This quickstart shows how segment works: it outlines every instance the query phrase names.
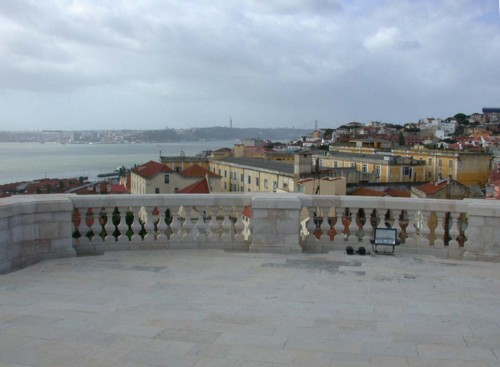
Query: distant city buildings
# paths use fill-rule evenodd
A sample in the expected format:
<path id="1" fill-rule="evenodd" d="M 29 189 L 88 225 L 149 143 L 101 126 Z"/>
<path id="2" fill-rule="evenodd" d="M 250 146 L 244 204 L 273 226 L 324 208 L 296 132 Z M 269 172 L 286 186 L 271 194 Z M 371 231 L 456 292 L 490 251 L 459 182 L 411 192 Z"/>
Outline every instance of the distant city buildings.
<path id="1" fill-rule="evenodd" d="M 113 193 L 152 194 L 229 192 L 300 192 L 310 194 L 341 195 L 346 194 L 407 197 L 411 195 L 430 198 L 483 197 L 496 198 L 500 178 L 491 174 L 495 157 L 493 148 L 500 144 L 500 108 L 483 108 L 482 113 L 460 114 L 445 119 L 429 117 L 402 126 L 374 121 L 367 124 L 352 122 L 335 129 L 316 129 L 309 134 L 298 136 L 288 143 L 276 142 L 260 138 L 247 138 L 232 147 L 224 147 L 195 156 L 160 156 L 160 162 L 150 161 L 134 168 L 127 175 L 122 171 L 120 182 L 113 181 L 96 183 L 80 182 L 76 179 L 66 180 L 39 180 L 0 186 L 0 195 L 28 193 L 46 193 L 109 194 Z M 128 143 L 142 140 L 151 135 L 152 131 L 88 131 L 70 132 L 46 130 L 38 133 L 56 139 L 64 143 Z M 187 138 L 200 129 L 161 130 L 161 136 L 178 135 Z M 9 136 L 0 134 L 0 141 Z M 17 139 L 22 135 L 12 133 Z"/>

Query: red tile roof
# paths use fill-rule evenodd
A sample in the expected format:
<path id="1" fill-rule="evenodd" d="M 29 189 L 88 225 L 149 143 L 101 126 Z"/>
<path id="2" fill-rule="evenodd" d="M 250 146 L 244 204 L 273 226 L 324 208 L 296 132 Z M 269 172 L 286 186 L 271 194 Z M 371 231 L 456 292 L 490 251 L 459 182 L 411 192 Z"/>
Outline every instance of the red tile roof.
<path id="1" fill-rule="evenodd" d="M 349 195 L 362 196 L 382 197 L 388 195 L 388 194 L 384 192 L 361 187 L 362 188 L 359 188 L 350 193 Z"/>
<path id="2" fill-rule="evenodd" d="M 158 162 L 152 161 L 150 161 L 146 163 L 141 165 L 134 169 L 133 170 L 134 173 L 144 178 L 147 178 L 152 177 L 160 173 L 167 172 L 174 172 L 171 168 L 164 164 Z"/>
<path id="3" fill-rule="evenodd" d="M 436 185 L 436 183 L 432 182 L 421 185 L 415 188 L 427 194 L 432 194 L 436 193 L 447 186 L 447 182 L 445 179 L 444 181 Z"/>
<path id="4" fill-rule="evenodd" d="M 389 195 L 389 196 L 394 197 L 411 197 L 411 193 L 407 191 L 392 189 L 387 189 L 383 191 Z"/>
<path id="5" fill-rule="evenodd" d="M 111 186 L 111 193 L 116 194 L 123 194 L 127 193 L 127 187 L 124 186 L 119 184 L 116 184 Z"/>
<path id="6" fill-rule="evenodd" d="M 210 188 L 206 178 L 204 178 L 196 182 L 177 191 L 177 193 L 192 194 L 206 194 L 210 193 Z"/>
<path id="7" fill-rule="evenodd" d="M 207 175 L 210 177 L 221 177 L 216 174 L 202 167 L 197 164 L 193 164 L 179 173 L 185 177 L 204 177 Z"/>

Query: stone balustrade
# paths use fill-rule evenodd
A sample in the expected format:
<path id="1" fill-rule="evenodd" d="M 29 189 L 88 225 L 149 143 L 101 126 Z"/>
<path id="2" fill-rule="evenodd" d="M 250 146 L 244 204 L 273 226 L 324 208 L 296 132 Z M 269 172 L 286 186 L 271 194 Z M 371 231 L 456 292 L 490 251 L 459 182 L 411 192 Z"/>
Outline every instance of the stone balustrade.
<path id="1" fill-rule="evenodd" d="M 397 250 L 418 253 L 430 253 L 445 257 L 500 260 L 500 209 L 500 202 L 481 200 L 443 200 L 340 196 L 311 196 L 300 194 L 247 193 L 243 194 L 181 195 L 100 195 L 96 196 L 52 195 L 17 196 L 0 200 L 0 272 L 8 272 L 47 258 L 67 256 L 100 254 L 106 251 L 142 249 L 215 248 L 240 251 L 285 253 L 296 252 L 323 252 L 335 249 L 344 249 L 346 245 L 369 247 L 374 227 L 389 226 L 397 229 L 402 243 Z"/>

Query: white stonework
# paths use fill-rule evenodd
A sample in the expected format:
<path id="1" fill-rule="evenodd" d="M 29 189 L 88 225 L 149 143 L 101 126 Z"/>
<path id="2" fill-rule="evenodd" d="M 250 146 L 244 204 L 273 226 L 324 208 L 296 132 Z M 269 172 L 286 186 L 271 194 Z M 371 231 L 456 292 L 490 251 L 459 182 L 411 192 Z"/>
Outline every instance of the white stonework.
<path id="1" fill-rule="evenodd" d="M 443 200 L 341 196 L 314 196 L 299 194 L 247 194 L 173 195 L 106 195 L 84 196 L 55 194 L 49 195 L 17 196 L 0 200 L 0 273 L 27 266 L 43 259 L 86 254 L 97 254 L 112 250 L 176 248 L 212 248 L 256 252 L 292 253 L 306 251 L 326 251 L 345 248 L 346 244 L 368 244 L 374 226 L 392 225 L 404 237 L 398 251 L 435 254 L 445 257 L 500 260 L 500 202 L 480 200 Z"/>

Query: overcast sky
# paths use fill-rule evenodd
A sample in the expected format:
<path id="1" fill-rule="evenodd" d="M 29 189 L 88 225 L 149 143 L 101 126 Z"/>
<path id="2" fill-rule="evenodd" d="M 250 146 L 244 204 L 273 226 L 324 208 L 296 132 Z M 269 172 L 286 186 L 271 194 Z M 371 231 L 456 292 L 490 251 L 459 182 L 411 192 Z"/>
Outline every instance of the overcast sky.
<path id="1" fill-rule="evenodd" d="M 402 124 L 426 117 L 447 117 L 454 114 L 480 112 L 482 107 L 500 107 L 500 21 L 498 0 L 139 0 L 0 0 L 0 130 L 41 129 L 153 129 L 228 125 L 230 115 L 235 127 L 296 127 L 313 128 L 316 119 L 321 127 L 335 127 L 351 121 L 367 122 L 375 120 Z"/>

